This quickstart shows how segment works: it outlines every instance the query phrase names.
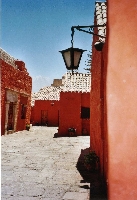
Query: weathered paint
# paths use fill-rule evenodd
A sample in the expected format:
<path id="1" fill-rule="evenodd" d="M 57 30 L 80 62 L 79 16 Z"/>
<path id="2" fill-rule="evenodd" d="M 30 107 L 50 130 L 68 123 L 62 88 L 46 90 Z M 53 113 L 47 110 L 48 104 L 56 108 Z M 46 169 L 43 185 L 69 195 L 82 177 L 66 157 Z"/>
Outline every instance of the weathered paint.
<path id="1" fill-rule="evenodd" d="M 6 116 L 6 107 L 9 102 L 7 99 L 7 92 L 14 92 L 17 96 L 17 98 L 14 103 L 15 111 L 14 131 L 22 130 L 26 128 L 25 127 L 26 123 L 30 123 L 31 105 L 31 94 L 32 84 L 32 80 L 28 73 L 26 68 L 25 67 L 25 63 L 22 61 L 16 61 L 16 63 L 18 67 L 17 69 L 12 66 L 1 59 L 0 61 L 1 73 L 1 119 L 1 134 L 4 134 L 6 130 L 5 124 Z M 27 108 L 26 111 L 26 117 L 25 119 L 21 119 L 21 114 L 20 116 L 21 108 L 21 102 L 24 102 L 23 98 L 26 97 L 25 104 Z M 13 102 L 13 100 L 10 101 Z"/>

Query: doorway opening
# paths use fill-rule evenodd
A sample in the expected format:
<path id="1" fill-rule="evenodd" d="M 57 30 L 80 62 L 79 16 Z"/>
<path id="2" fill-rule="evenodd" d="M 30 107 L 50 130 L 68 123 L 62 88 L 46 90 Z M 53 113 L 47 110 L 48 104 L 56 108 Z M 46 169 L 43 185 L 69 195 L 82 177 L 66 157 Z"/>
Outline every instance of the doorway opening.
<path id="1" fill-rule="evenodd" d="M 41 110 L 41 125 L 44 126 L 48 126 L 48 110 Z"/>
<path id="2" fill-rule="evenodd" d="M 7 131 L 12 130 L 14 130 L 14 117 L 13 112 L 14 114 L 13 110 L 14 112 L 13 107 L 13 102 L 10 102 L 9 104 L 8 117 L 7 130 Z"/>

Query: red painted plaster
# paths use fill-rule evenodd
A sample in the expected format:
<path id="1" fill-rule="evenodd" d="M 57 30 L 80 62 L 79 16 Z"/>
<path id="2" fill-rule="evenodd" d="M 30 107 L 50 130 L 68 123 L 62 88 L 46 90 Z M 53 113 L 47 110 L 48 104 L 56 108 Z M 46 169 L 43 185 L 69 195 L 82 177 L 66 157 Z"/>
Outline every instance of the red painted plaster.
<path id="1" fill-rule="evenodd" d="M 21 130 L 22 130 L 25 128 L 25 124 L 30 122 L 31 106 L 31 96 L 32 80 L 27 71 L 25 67 L 25 63 L 21 61 L 17 61 L 18 69 L 16 69 L 12 66 L 2 60 L 0 60 L 1 74 L 1 117 L 2 115 L 1 122 L 1 134 L 4 134 L 5 132 L 5 120 L 6 104 L 5 106 L 6 98 L 6 91 L 9 90 L 14 91 L 18 94 L 17 109 L 17 120 L 18 118 L 17 125 L 14 131 Z M 27 98 L 27 102 L 26 100 L 27 105 L 26 118 L 25 120 L 22 119 L 21 121 L 19 113 L 20 111 L 20 107 L 19 105 L 22 100 L 22 96 L 26 96 Z"/>
<path id="2" fill-rule="evenodd" d="M 53 100 L 36 100 L 35 103 L 34 107 L 32 107 L 31 121 L 33 125 L 41 125 L 42 121 L 41 122 L 42 112 L 41 114 L 42 110 L 48 111 L 47 112 L 47 116 L 48 126 L 58 126 L 59 124 L 59 101 Z"/>
<path id="3" fill-rule="evenodd" d="M 59 127 L 58 130 L 58 135 L 61 136 L 68 136 L 68 128 L 70 128 L 74 127 L 76 130 L 76 135 L 89 135 L 90 133 L 90 119 L 81 119 L 81 106 L 90 108 L 89 107 L 90 101 L 90 93 L 67 92 L 61 92 L 59 101 L 51 100 L 37 100 L 36 99 L 35 104 L 32 108 L 31 113 L 31 121 L 33 125 L 42 125 L 42 120 L 41 122 L 42 113 L 41 115 L 42 110 L 48 111 L 47 112 L 48 126 L 55 126 Z"/>
<path id="4" fill-rule="evenodd" d="M 137 23 L 137 4 L 136 0 L 127 1 L 123 0 L 119 1 L 115 0 L 108 1 L 108 55 L 107 78 L 107 89 L 106 93 L 107 109 L 107 118 L 108 140 L 108 183 L 109 189 L 108 191 L 110 200 L 124 199 L 125 200 L 133 199 L 133 200 L 137 199 L 137 54 L 136 56 L 137 48 L 137 42 L 136 38 L 137 30 L 136 21 Z"/>
<path id="5" fill-rule="evenodd" d="M 98 40 L 98 36 L 93 36 L 92 51 L 92 57 L 91 72 L 92 76 L 91 80 L 91 84 L 90 105 L 90 148 L 96 152 L 100 159 L 100 165 L 101 173 L 106 179 L 107 173 L 107 138 L 106 131 L 107 133 L 106 126 L 105 116 L 106 114 L 106 104 L 105 102 L 106 86 L 105 82 L 106 78 L 106 74 L 107 56 L 106 58 L 107 52 L 107 44 L 105 44 L 102 51 L 97 51 L 94 46 L 95 42 Z M 95 34 L 97 34 L 98 33 L 97 28 L 94 28 Z M 95 20 L 95 26 L 96 24 L 96 18 Z"/>
<path id="6" fill-rule="evenodd" d="M 17 127 L 17 131 L 24 130 L 26 125 L 26 117 L 25 119 L 21 119 L 21 110 L 22 104 L 26 105 L 26 109 L 27 107 L 28 97 L 23 97 L 25 96 L 20 95 L 20 99 L 18 113 Z M 29 117 L 30 119 L 30 115 L 29 113 Z M 27 114 L 28 116 L 28 113 Z M 30 121 L 29 122 L 30 124 Z"/>
<path id="7" fill-rule="evenodd" d="M 123 199 L 137 199 L 137 121 L 137 111 L 136 107 L 137 101 L 137 58 L 136 54 L 137 48 L 136 36 L 137 30 L 136 23 L 137 19 L 136 10 L 137 12 L 136 4 L 136 0 L 126 1 L 121 1 L 113 0 L 108 2 L 107 6 L 108 8 L 108 14 L 107 18 L 108 22 L 107 27 L 107 34 L 106 43 L 101 54 L 93 48 L 92 61 L 92 79 L 91 100 L 90 104 L 91 108 L 91 120 L 90 124 L 91 132 L 91 148 L 95 150 L 100 157 L 101 170 L 108 184 L 108 199 L 112 200 Z M 93 41 L 93 45 L 97 38 L 94 35 Z"/>
<path id="8" fill-rule="evenodd" d="M 89 97 L 90 97 L 89 93 L 68 92 L 61 92 L 60 97 L 60 109 L 59 124 L 59 128 L 58 132 L 59 136 L 68 136 L 68 128 L 70 128 L 74 127 L 76 130 L 76 135 L 82 135 L 82 129 L 86 129 L 88 135 L 90 130 L 89 125 L 89 119 L 81 119 L 81 106 L 85 107 L 89 107 L 89 103 L 90 101 Z"/>

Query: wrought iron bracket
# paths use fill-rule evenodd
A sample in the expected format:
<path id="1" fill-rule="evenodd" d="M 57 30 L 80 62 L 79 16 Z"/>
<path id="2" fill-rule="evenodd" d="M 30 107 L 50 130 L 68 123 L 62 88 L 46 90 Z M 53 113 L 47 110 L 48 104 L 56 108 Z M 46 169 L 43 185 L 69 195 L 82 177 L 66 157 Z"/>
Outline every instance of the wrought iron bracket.
<path id="1" fill-rule="evenodd" d="M 80 31 L 94 35 L 104 38 L 105 38 L 107 37 L 97 34 L 96 35 L 93 31 L 93 28 L 98 27 L 103 27 L 107 25 L 105 24 L 101 25 L 96 25 L 82 26 L 77 25 L 79 26 L 72 26 L 71 29 L 71 33 L 72 31 L 71 35 L 72 39 L 71 40 L 72 47 L 73 47 L 73 43 L 74 39 L 73 41 L 74 35 L 75 30 L 73 29 L 77 29 L 76 30 Z M 87 29 L 89 30 L 84 30 Z"/>

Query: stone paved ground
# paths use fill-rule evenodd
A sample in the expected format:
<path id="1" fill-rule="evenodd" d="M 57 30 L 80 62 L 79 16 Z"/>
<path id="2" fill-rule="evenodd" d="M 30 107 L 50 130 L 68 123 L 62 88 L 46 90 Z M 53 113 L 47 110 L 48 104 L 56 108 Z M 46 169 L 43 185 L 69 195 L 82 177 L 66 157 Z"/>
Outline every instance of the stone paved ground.
<path id="1" fill-rule="evenodd" d="M 40 199 L 47 200 L 89 200 L 89 188 L 90 184 L 86 182 L 86 188 L 82 177 L 76 167 L 77 162 L 81 152 L 81 149 L 85 149 L 89 147 L 89 136 L 71 137 L 66 137 L 54 138 L 54 133 L 57 133 L 57 128 L 41 127 L 31 127 L 30 131 L 22 131 L 1 137 L 1 175 L 2 173 L 1 182 L 1 199 L 4 200 L 36 200 Z"/>

